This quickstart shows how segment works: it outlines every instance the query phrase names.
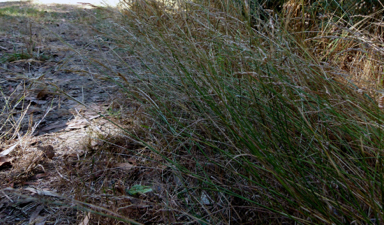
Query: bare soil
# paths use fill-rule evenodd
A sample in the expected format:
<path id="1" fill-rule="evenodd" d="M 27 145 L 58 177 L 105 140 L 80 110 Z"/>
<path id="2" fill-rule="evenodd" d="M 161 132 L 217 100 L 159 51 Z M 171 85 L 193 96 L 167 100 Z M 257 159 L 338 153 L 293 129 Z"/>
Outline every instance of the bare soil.
<path id="1" fill-rule="evenodd" d="M 111 50 L 89 26 L 83 25 L 83 21 L 92 19 L 89 15 L 98 16 L 98 9 L 88 5 L 79 6 L 59 5 L 32 6 L 25 3 L 10 2 L 0 4 L 0 10 L 11 8 L 11 13 L 0 11 L 0 88 L 1 92 L 0 105 L 0 191 L 0 224 L 74 224 L 81 220 L 87 225 L 87 214 L 81 213 L 72 204 L 59 196 L 60 187 L 65 187 L 67 193 L 74 189 L 62 171 L 72 165 L 68 161 L 80 159 L 86 153 L 86 147 L 98 145 L 97 136 L 85 143 L 92 135 L 89 127 L 97 128 L 99 132 L 111 132 L 112 126 L 107 126 L 108 115 L 118 112 L 119 108 L 114 101 L 118 91 L 117 84 L 108 78 L 108 73 L 123 72 L 124 68 L 112 67 L 114 71 L 107 71 L 92 65 L 94 58 L 103 62 L 114 60 Z M 46 151 L 49 147 L 53 149 L 53 154 Z"/>

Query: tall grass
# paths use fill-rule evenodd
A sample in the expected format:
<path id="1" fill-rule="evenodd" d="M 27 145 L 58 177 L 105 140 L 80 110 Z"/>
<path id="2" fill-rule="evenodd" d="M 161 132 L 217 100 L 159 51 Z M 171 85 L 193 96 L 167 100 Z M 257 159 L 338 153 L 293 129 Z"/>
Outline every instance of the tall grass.
<path id="1" fill-rule="evenodd" d="M 377 40 L 378 35 L 369 28 L 363 29 L 362 23 L 373 25 L 375 18 L 347 21 L 335 14 L 327 15 L 327 19 L 320 20 L 304 8 L 299 1 L 289 1 L 291 8 L 286 6 L 279 18 L 273 15 L 267 20 L 257 20 L 252 28 L 241 4 L 231 4 L 224 0 L 189 2 L 182 1 L 171 7 L 168 3 L 151 0 L 133 1 L 125 0 L 121 12 L 121 18 L 99 30 L 120 45 L 115 52 L 130 72 L 115 78 L 127 97 L 142 104 L 147 111 L 146 118 L 142 125 L 146 133 L 144 138 L 128 133 L 161 157 L 168 166 L 165 173 L 168 189 L 164 202 L 175 218 L 181 218 L 205 224 L 226 224 L 299 223 L 308 224 L 383 223 L 384 178 L 383 155 L 383 115 L 375 100 L 380 87 L 377 82 L 380 70 L 382 50 Z M 365 80 L 370 82 L 357 82 L 362 71 L 367 71 Z"/>

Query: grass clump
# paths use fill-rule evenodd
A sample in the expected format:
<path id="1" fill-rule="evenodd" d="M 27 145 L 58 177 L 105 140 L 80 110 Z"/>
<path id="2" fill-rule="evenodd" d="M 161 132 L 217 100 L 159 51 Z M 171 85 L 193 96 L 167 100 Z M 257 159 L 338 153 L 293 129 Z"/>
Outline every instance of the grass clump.
<path id="1" fill-rule="evenodd" d="M 377 82 L 382 62 L 380 44 L 371 40 L 381 38 L 372 30 L 374 15 L 367 19 L 344 20 L 342 16 L 333 14 L 326 20 L 315 21 L 315 15 L 307 15 L 301 1 L 289 1 L 277 19 L 256 18 L 254 27 L 244 17 L 242 5 L 230 5 L 223 1 L 180 2 L 174 5 L 153 0 L 133 1 L 125 0 L 119 18 L 99 32 L 120 45 L 114 50 L 121 63 L 131 73 L 115 75 L 114 79 L 121 87 L 126 99 L 136 102 L 145 110 L 134 129 L 123 129 L 129 137 L 144 147 L 146 158 L 166 165 L 157 181 L 165 186 L 157 202 L 167 211 L 159 221 L 171 223 L 182 220 L 205 224 L 230 224 L 293 223 L 314 224 L 381 223 L 384 218 L 381 200 L 383 196 L 383 115 L 375 100 L 379 95 L 381 86 Z M 154 181 L 148 178 L 140 181 L 142 185 L 154 186 Z M 289 9 L 288 4 L 297 5 L 295 16 Z M 371 27 L 363 28 L 362 23 L 369 23 Z M 302 22 L 298 25 L 290 22 L 295 20 Z"/>
<path id="2" fill-rule="evenodd" d="M 0 15 L 4 16 L 5 17 L 15 17 L 15 16 L 19 17 L 23 16 L 24 17 L 43 17 L 45 12 L 31 7 L 25 8 L 23 8 L 19 6 L 10 6 L 8 7 L 4 7 L 0 8 Z"/>

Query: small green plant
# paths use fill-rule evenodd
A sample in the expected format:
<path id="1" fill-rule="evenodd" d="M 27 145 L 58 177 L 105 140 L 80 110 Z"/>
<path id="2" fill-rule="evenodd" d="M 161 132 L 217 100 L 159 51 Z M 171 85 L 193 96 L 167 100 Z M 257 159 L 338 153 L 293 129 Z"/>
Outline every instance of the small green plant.
<path id="1" fill-rule="evenodd" d="M 14 53 L 12 54 L 6 54 L 1 57 L 0 60 L 1 63 L 7 62 L 11 62 L 24 59 L 29 59 L 33 57 L 27 53 Z"/>
<path id="2" fill-rule="evenodd" d="M 117 119 L 121 118 L 121 109 L 117 110 L 110 108 L 108 108 L 106 112 L 107 112 L 108 115 L 113 117 L 115 118 L 119 118 Z"/>
<path id="3" fill-rule="evenodd" d="M 0 63 L 10 62 L 19 61 L 17 60 L 34 59 L 44 61 L 45 61 L 51 58 L 51 56 L 44 53 L 36 53 L 32 52 L 32 54 L 26 53 L 7 53 L 0 57 Z"/>
<path id="4" fill-rule="evenodd" d="M 150 192 L 152 192 L 153 191 L 151 187 L 147 186 L 137 185 L 132 186 L 128 191 L 127 189 L 127 194 L 131 195 L 144 194 Z"/>
<path id="5" fill-rule="evenodd" d="M 4 7 L 0 8 L 0 15 L 10 18 L 15 17 L 19 17 L 36 18 L 44 17 L 45 13 L 43 10 L 39 10 L 33 7 L 24 5 L 24 6 L 15 5 L 15 6 Z"/>

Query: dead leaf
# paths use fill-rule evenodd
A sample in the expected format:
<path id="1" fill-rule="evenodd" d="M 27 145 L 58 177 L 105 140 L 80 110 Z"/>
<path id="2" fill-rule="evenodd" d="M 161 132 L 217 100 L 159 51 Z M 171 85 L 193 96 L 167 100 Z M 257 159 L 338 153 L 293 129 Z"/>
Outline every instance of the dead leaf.
<path id="1" fill-rule="evenodd" d="M 49 145 L 45 146 L 37 146 L 38 149 L 42 151 L 43 151 L 44 155 L 48 158 L 51 159 L 55 156 L 55 152 L 53 146 Z"/>
<path id="2" fill-rule="evenodd" d="M 43 173 L 41 174 L 37 174 L 36 177 L 38 179 L 48 176 L 48 174 L 47 173 Z"/>
<path id="3" fill-rule="evenodd" d="M 78 225 L 88 225 L 90 220 L 91 215 L 90 211 L 85 217 L 84 220 Z"/>
<path id="4" fill-rule="evenodd" d="M 0 168 L 2 167 L 11 166 L 11 162 L 13 159 L 13 157 L 0 157 Z"/>
<path id="5" fill-rule="evenodd" d="M 130 163 L 136 166 L 137 164 L 137 160 L 133 158 L 129 158 L 128 161 Z"/>
<path id="6" fill-rule="evenodd" d="M 92 120 L 100 117 L 100 115 L 97 115 L 90 117 L 89 120 Z"/>
<path id="7" fill-rule="evenodd" d="M 77 152 L 67 153 L 63 155 L 67 155 L 69 157 L 80 157 L 84 155 L 86 153 L 83 151 L 79 151 Z"/>
<path id="8" fill-rule="evenodd" d="M 33 176 L 29 179 L 34 180 L 35 180 L 43 178 L 49 175 L 47 174 L 49 173 L 41 173 L 37 174 Z"/>
<path id="9" fill-rule="evenodd" d="M 124 184 L 120 179 L 117 183 L 116 181 L 115 188 L 120 194 L 125 194 L 125 189 L 126 189 Z"/>
<path id="10" fill-rule="evenodd" d="M 38 221 L 35 220 L 38 218 L 39 214 L 42 210 L 44 207 L 43 205 L 39 205 L 31 215 L 29 220 L 29 224 L 34 224 Z"/>
<path id="11" fill-rule="evenodd" d="M 129 163 L 119 163 L 115 165 L 117 166 L 116 167 L 121 169 L 128 170 L 132 169 L 134 166 L 133 164 Z"/>
<path id="12" fill-rule="evenodd" d="M 67 123 L 67 127 L 66 130 L 75 129 L 80 129 L 86 127 L 88 125 L 88 121 L 84 119 L 79 119 L 81 120 L 77 120 L 71 121 Z"/>
<path id="13" fill-rule="evenodd" d="M 51 93 L 47 90 L 42 90 L 38 92 L 36 98 L 40 100 L 45 100 L 53 93 Z"/>
<path id="14" fill-rule="evenodd" d="M 34 188 L 28 187 L 30 188 L 25 188 L 25 190 L 29 191 L 35 194 L 48 196 L 59 197 L 61 196 L 59 195 L 55 192 L 42 189 Z"/>
<path id="15" fill-rule="evenodd" d="M 15 144 L 6 150 L 1 152 L 0 155 L 0 157 L 6 156 L 7 155 L 11 152 L 17 147 L 18 143 Z"/>
<path id="16" fill-rule="evenodd" d="M 47 217 L 38 216 L 35 221 L 35 225 L 45 225 L 45 223 L 47 219 Z"/>

